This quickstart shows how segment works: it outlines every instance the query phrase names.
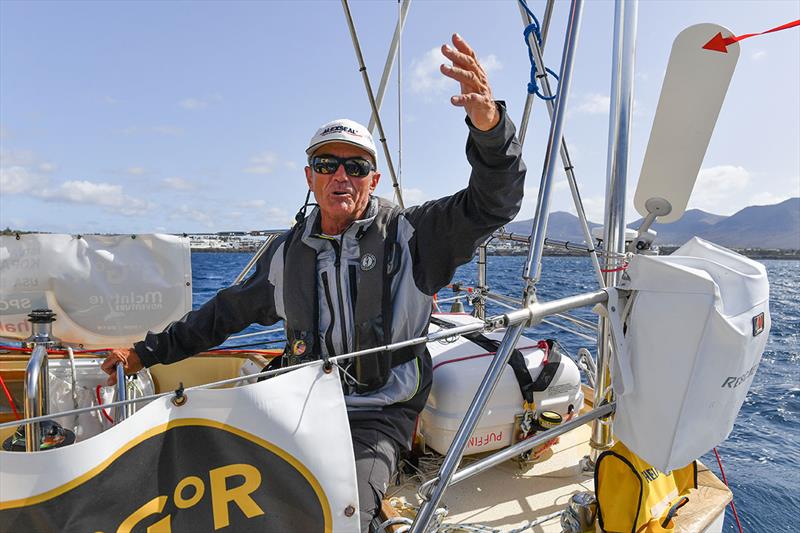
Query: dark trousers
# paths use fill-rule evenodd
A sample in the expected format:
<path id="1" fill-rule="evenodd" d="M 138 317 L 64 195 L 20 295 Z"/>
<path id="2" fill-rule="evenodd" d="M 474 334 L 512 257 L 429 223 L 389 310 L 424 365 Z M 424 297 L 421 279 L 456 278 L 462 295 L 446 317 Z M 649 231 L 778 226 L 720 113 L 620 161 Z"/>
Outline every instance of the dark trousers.
<path id="1" fill-rule="evenodd" d="M 370 522 L 379 515 L 381 508 L 381 502 L 386 491 L 389 481 L 397 466 L 399 451 L 399 445 L 395 440 L 374 428 L 362 427 L 355 423 L 350 425 L 354 451 L 360 509 L 360 526 L 362 533 L 369 533 Z"/>

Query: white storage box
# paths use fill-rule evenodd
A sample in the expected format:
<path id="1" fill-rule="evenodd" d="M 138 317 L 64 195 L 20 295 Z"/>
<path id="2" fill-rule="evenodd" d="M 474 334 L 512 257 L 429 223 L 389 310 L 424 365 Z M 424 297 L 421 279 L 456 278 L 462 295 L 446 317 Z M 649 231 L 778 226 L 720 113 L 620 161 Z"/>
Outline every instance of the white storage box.
<path id="1" fill-rule="evenodd" d="M 631 450 L 659 470 L 666 472 L 686 465 L 727 438 L 746 395 L 766 344 L 770 326 L 768 301 L 769 287 L 764 266 L 736 253 L 695 237 L 668 257 L 635 256 L 626 272 L 621 288 L 636 290 L 625 333 L 626 349 L 620 355 L 613 382 L 618 393 L 614 432 Z"/>
<path id="2" fill-rule="evenodd" d="M 481 382 L 492 359 L 492 355 L 483 348 L 462 337 L 458 337 L 452 342 L 428 343 L 433 363 L 433 382 L 430 395 L 420 418 L 420 428 L 427 446 L 442 454 L 446 453 Z M 465 450 L 465 455 L 491 451 L 511 445 L 514 428 L 515 416 L 522 413 L 523 398 L 512 369 L 507 365 Z M 579 368 L 567 357 L 562 355 L 560 365 L 547 389 L 533 393 L 537 411 L 554 411 L 565 417 L 572 412 L 578 412 L 583 405 Z M 544 352 L 537 347 L 537 342 L 522 336 L 517 345 L 525 359 L 532 378 L 535 382 L 542 368 Z M 435 315 L 458 326 L 479 320 L 468 315 L 458 314 Z M 485 335 L 491 339 L 501 341 L 504 331 L 497 331 Z M 438 326 L 431 325 L 431 332 L 438 331 Z"/>

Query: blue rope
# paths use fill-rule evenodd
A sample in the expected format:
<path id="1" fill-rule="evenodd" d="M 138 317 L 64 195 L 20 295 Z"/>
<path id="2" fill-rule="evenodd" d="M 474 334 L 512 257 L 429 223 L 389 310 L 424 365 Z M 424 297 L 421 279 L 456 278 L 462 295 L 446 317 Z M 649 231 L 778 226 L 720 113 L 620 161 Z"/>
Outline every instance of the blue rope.
<path id="1" fill-rule="evenodd" d="M 529 59 L 531 64 L 530 81 L 527 86 L 527 90 L 529 94 L 533 94 L 543 100 L 554 100 L 557 96 L 557 92 L 549 97 L 542 94 L 537 83 L 537 69 L 536 64 L 529 40 L 530 35 L 533 34 L 541 47 L 542 41 L 541 33 L 539 21 L 529 8 L 525 0 L 518 0 L 532 21 L 524 30 L 523 35 L 528 51 Z M 558 75 L 550 69 L 545 67 L 546 74 L 548 73 L 558 80 Z"/>

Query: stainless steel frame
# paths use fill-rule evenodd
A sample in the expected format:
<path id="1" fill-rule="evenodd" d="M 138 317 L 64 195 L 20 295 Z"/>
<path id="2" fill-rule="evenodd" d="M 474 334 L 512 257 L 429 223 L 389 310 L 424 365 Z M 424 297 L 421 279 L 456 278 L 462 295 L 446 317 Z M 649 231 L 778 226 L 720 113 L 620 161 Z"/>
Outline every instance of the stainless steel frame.
<path id="1" fill-rule="evenodd" d="M 384 66 L 376 97 L 376 102 L 377 110 L 380 112 L 388 83 L 388 79 L 391 74 L 393 64 L 399 52 L 399 46 L 408 12 L 410 6 L 411 0 L 400 0 L 398 21 L 393 36 Z M 368 130 L 372 133 L 376 124 L 376 117 L 373 111 L 368 124 Z"/>
<path id="2" fill-rule="evenodd" d="M 553 113 L 540 186 L 528 260 L 523 276 L 527 283 L 525 297 L 528 303 L 535 297 L 535 284 L 540 276 L 541 259 L 543 254 L 543 243 L 546 232 L 551 192 L 556 161 L 555 152 L 562 144 L 563 126 L 570 87 L 573 62 L 579 32 L 583 4 L 583 0 L 572 0 L 568 20 L 559 76 L 559 89 Z M 546 86 L 546 78 L 543 78 L 543 86 Z M 540 53 L 537 58 L 542 59 Z M 535 47 L 538 51 L 538 42 Z M 538 54 L 534 53 L 535 60 Z"/>
<path id="3" fill-rule="evenodd" d="M 48 381 L 49 377 L 48 358 L 48 353 L 44 344 L 35 344 L 26 368 L 25 383 L 24 415 L 26 419 L 39 416 L 44 416 L 48 414 Z M 41 428 L 39 422 L 30 422 L 25 425 L 25 443 L 27 452 L 39 451 L 41 443 Z"/>
<path id="4" fill-rule="evenodd" d="M 342 4 L 359 66 L 369 101 L 379 134 L 379 139 L 381 143 L 388 168 L 399 206 L 405 208 L 400 187 L 387 143 L 385 134 L 377 104 L 372 89 L 354 24 L 349 6 L 348 0 L 342 0 Z"/>
<path id="5" fill-rule="evenodd" d="M 592 248 L 588 250 L 598 282 L 601 287 L 605 286 L 598 259 L 594 251 L 593 241 L 577 185 L 572 161 L 568 151 L 566 139 L 562 135 L 559 142 L 560 154 L 562 162 L 573 199 L 573 201 L 586 244 Z M 529 35 L 528 41 L 537 69 L 540 74 L 539 80 L 543 94 L 549 98 L 553 94 L 546 74 L 543 56 L 543 51 L 545 40 L 543 33 L 541 47 L 533 34 Z M 551 177 L 545 189 L 545 180 L 544 175 L 540 186 L 539 203 L 537 203 L 537 223 L 534 227 L 534 231 L 543 237 L 546 233 L 546 223 L 549 216 L 549 190 Z M 540 220 L 540 209 L 543 200 L 542 196 L 543 190 L 547 196 L 543 214 L 545 226 L 540 233 L 537 228 Z M 541 266 L 541 252 L 533 268 L 534 275 L 533 284 L 539 281 Z M 550 119 L 554 121 L 555 113 L 555 106 L 553 100 L 546 100 L 545 103 Z M 526 26 L 532 22 L 523 6 L 519 3 L 519 8 L 523 21 Z M 520 129 L 524 132 L 527 127 L 527 115 L 525 115 Z M 526 112 L 529 112 L 528 103 L 533 95 L 528 95 L 526 102 Z M 559 92 L 564 85 L 562 80 L 559 84 Z M 536 239 L 531 239 L 535 244 L 538 239 L 538 234 Z M 545 11 L 545 21 L 547 22 L 547 11 Z M 543 24 L 543 32 L 548 28 Z"/>
<path id="6" fill-rule="evenodd" d="M 481 459 L 458 471 L 453 475 L 448 485 L 451 486 L 513 458 L 531 449 L 581 426 L 593 420 L 609 416 L 615 408 L 615 404 L 605 404 L 558 426 L 549 430 L 539 433 L 533 437 L 519 442 Z M 431 487 L 440 479 L 436 476 L 419 486 L 418 495 L 424 499 L 428 499 Z"/>
<path id="7" fill-rule="evenodd" d="M 261 256 L 265 253 L 271 243 L 280 233 L 276 232 L 268 235 L 265 241 L 251 258 L 241 272 L 237 276 L 232 285 L 237 285 L 242 282 Z"/>
<path id="8" fill-rule="evenodd" d="M 626 191 L 629 156 L 629 144 L 633 98 L 633 86 L 638 7 L 638 0 L 618 0 L 615 5 L 614 38 L 612 68 L 611 105 L 609 123 L 608 154 L 604 234 L 605 263 L 607 270 L 611 270 L 611 253 L 621 254 L 625 252 L 625 211 Z M 602 316 L 598 322 L 597 373 L 595 380 L 595 405 L 599 405 L 604 401 L 612 401 L 613 394 L 609 387 L 610 383 L 609 363 L 613 353 L 610 323 Z M 612 424 L 595 421 L 592 427 L 592 437 L 590 443 L 592 447 L 592 462 L 604 450 L 612 445 Z M 612 287 L 618 282 L 619 272 L 605 272 L 606 285 Z"/>
<path id="9" fill-rule="evenodd" d="M 117 363 L 116 368 L 117 386 L 116 388 L 118 401 L 126 401 L 128 398 L 127 384 L 124 367 L 122 363 Z M 121 422 L 127 418 L 129 405 L 127 405 L 120 407 L 114 409 L 114 423 L 117 424 Z"/>

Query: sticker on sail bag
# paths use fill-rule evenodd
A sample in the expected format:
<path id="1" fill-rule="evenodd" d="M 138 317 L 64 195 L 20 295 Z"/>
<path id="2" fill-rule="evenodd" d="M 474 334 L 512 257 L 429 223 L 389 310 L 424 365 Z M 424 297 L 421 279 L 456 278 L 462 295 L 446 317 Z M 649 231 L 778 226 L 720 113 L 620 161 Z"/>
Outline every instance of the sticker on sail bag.
<path id="1" fill-rule="evenodd" d="M 758 335 L 764 331 L 765 323 L 765 313 L 763 312 L 753 317 L 752 321 L 753 327 L 753 335 L 754 337 Z"/>

